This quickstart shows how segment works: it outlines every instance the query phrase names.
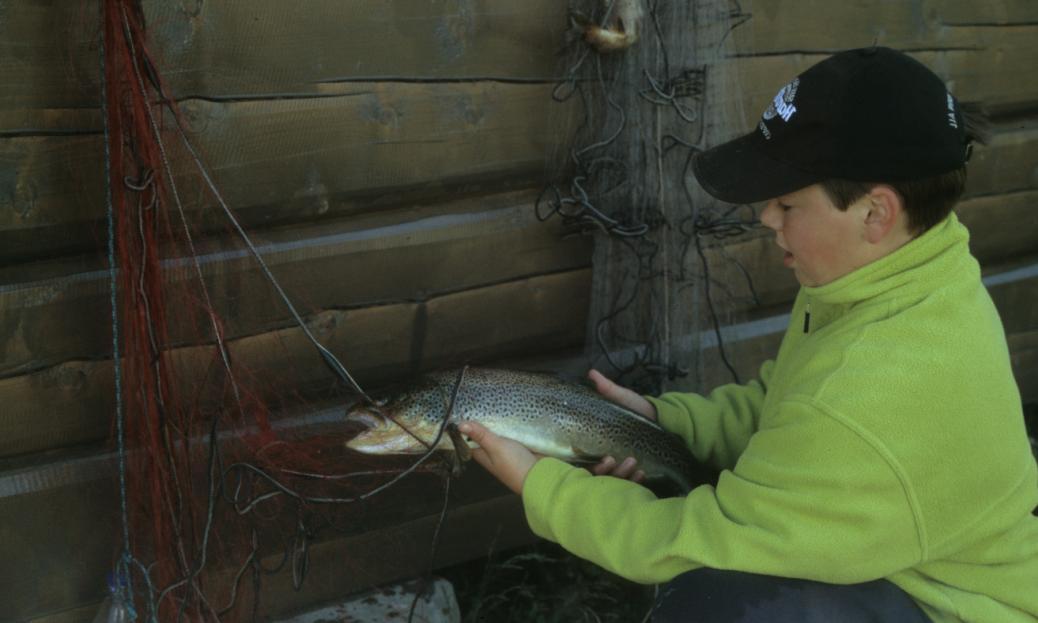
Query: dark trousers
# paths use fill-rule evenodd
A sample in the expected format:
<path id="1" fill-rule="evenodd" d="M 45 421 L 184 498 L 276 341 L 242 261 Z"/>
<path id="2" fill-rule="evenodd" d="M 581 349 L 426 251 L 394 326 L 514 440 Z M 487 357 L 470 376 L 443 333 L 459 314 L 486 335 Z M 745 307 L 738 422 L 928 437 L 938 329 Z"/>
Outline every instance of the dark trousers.
<path id="1" fill-rule="evenodd" d="M 651 619 L 653 623 L 863 623 L 881 622 L 930 623 L 930 619 L 906 593 L 889 581 L 879 580 L 853 585 L 838 585 L 809 581 L 703 568 L 684 573 L 660 588 Z"/>

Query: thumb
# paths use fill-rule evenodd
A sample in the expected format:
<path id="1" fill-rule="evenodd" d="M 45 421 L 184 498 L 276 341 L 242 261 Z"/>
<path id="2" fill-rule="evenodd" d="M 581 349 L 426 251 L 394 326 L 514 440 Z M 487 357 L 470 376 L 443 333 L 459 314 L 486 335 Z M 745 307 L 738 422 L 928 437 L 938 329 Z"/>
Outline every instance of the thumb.
<path id="1" fill-rule="evenodd" d="M 611 397 L 611 394 L 614 394 L 617 387 L 615 383 L 614 383 L 597 370 L 593 368 L 589 370 L 587 375 L 594 385 L 597 392 L 607 397 Z"/>
<path id="2" fill-rule="evenodd" d="M 642 396 L 630 389 L 617 384 L 607 378 L 595 369 L 590 369 L 587 375 L 594 385 L 597 392 L 610 401 L 627 408 L 651 420 L 656 421 L 655 408 Z"/>
<path id="3" fill-rule="evenodd" d="M 467 436 L 482 448 L 487 449 L 494 449 L 499 443 L 501 438 L 481 424 L 474 422 L 465 422 L 458 425 L 458 430 Z"/>
<path id="4" fill-rule="evenodd" d="M 596 390 L 599 394 L 613 402 L 626 406 L 631 406 L 633 392 L 625 387 L 619 385 L 607 378 L 602 373 L 592 368 L 588 373 L 588 377 L 594 385 Z"/>

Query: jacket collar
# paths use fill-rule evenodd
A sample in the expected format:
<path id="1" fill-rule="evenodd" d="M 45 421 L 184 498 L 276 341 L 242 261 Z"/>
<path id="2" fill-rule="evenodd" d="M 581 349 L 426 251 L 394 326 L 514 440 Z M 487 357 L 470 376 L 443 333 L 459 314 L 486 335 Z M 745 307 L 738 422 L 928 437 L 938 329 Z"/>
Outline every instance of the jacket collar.
<path id="1" fill-rule="evenodd" d="M 962 263 L 964 257 L 968 257 L 968 231 L 953 212 L 945 220 L 890 254 L 823 286 L 802 288 L 810 300 L 828 304 L 846 305 L 864 301 L 913 284 L 912 291 L 916 293 L 935 289 L 946 281 L 946 277 L 954 271 L 968 269 Z"/>

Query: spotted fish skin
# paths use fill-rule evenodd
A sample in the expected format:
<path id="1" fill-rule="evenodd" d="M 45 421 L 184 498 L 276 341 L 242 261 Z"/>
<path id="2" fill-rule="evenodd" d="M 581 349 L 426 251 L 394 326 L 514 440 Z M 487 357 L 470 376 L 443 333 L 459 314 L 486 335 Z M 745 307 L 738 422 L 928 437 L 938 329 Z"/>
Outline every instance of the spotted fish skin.
<path id="1" fill-rule="evenodd" d="M 450 418 L 450 422 L 476 421 L 498 434 L 518 441 L 535 452 L 569 461 L 596 461 L 607 454 L 618 459 L 633 455 L 648 478 L 666 477 L 685 490 L 708 480 L 706 470 L 695 461 L 680 439 L 653 422 L 602 397 L 591 389 L 544 374 L 485 368 L 466 368 Z M 435 439 L 447 410 L 452 392 L 459 378 L 458 370 L 431 374 L 413 388 L 397 396 L 384 405 L 383 412 L 428 443 Z M 354 450 L 372 454 L 400 454 L 425 452 L 428 448 L 390 420 L 380 420 L 346 444 Z M 450 451 L 453 447 L 447 435 L 442 435 L 439 447 Z M 364 415 L 353 413 L 354 419 L 365 419 Z"/>

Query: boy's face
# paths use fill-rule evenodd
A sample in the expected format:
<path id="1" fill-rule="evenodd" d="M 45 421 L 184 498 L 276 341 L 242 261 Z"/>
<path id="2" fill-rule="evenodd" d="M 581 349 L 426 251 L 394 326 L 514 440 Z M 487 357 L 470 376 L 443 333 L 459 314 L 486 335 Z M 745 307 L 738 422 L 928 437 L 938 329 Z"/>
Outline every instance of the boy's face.
<path id="1" fill-rule="evenodd" d="M 822 286 L 835 280 L 872 261 L 866 254 L 868 250 L 862 225 L 862 207 L 857 202 L 844 211 L 838 210 L 821 187 L 816 184 L 769 201 L 759 218 L 763 224 L 776 232 L 776 242 L 785 252 L 784 265 L 793 269 L 796 277 L 802 286 Z"/>

